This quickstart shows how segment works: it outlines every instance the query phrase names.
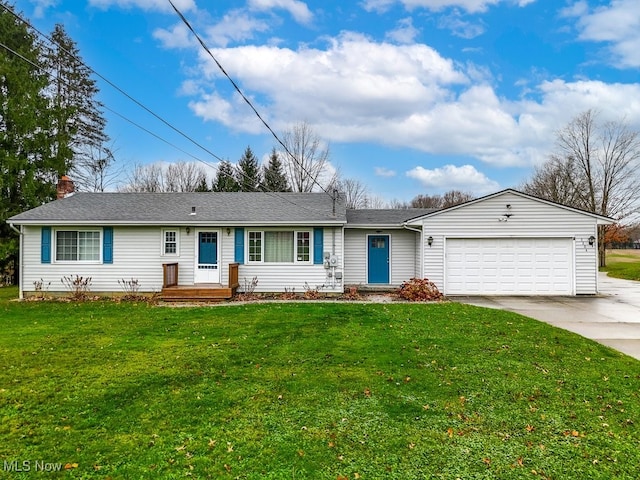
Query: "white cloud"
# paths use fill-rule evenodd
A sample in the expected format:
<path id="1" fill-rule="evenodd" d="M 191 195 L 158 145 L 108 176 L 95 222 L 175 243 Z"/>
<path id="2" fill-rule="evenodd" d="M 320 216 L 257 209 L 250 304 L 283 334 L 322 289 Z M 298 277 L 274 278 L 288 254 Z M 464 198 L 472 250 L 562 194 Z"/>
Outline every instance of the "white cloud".
<path id="1" fill-rule="evenodd" d="M 297 0 L 249 0 L 248 5 L 253 9 L 262 11 L 266 11 L 278 8 L 288 11 L 294 18 L 298 22 L 302 24 L 309 24 L 313 19 L 313 14 L 305 3 Z"/>
<path id="2" fill-rule="evenodd" d="M 444 16 L 439 19 L 438 26 L 441 28 L 449 30 L 456 36 L 467 39 L 471 39 L 483 34 L 486 28 L 480 23 L 473 23 L 462 19 L 460 12 L 456 9 L 452 14 Z"/>
<path id="3" fill-rule="evenodd" d="M 42 18 L 46 16 L 46 11 L 50 8 L 57 6 L 59 2 L 58 0 L 35 0 L 31 2 L 34 4 L 34 12 L 33 14 L 35 18 Z"/>
<path id="4" fill-rule="evenodd" d="M 206 29 L 206 34 L 207 38 L 213 46 L 219 46 L 226 47 L 231 41 L 236 42 L 248 40 L 253 38 L 255 32 L 264 32 L 269 30 L 269 25 L 263 21 L 252 17 L 242 10 L 233 10 L 225 14 L 220 22 Z"/>
<path id="5" fill-rule="evenodd" d="M 113 6 L 121 8 L 131 8 L 135 7 L 150 11 L 172 12 L 173 9 L 167 0 L 89 0 L 89 5 L 100 8 L 107 9 Z M 187 11 L 196 10 L 195 0 L 173 0 L 174 5 L 183 13 Z"/>
<path id="6" fill-rule="evenodd" d="M 216 57 L 254 103 L 275 131 L 280 132 L 302 120 L 307 121 L 320 136 L 331 142 L 370 142 L 380 145 L 413 149 L 431 154 L 467 156 L 497 167 L 527 166 L 541 162 L 553 147 L 555 131 L 584 110 L 595 107 L 608 119 L 626 118 L 634 128 L 640 129 L 640 91 L 640 84 L 611 84 L 595 81 L 552 81 L 526 85 L 527 96 L 517 100 L 509 100 L 497 95 L 488 74 L 478 71 L 478 67 L 458 65 L 424 44 L 400 45 L 376 42 L 359 34 L 345 33 L 330 40 L 324 49 L 303 47 L 296 50 L 274 46 L 245 46 L 213 50 Z M 203 119 L 219 122 L 234 130 L 256 133 L 265 131 L 246 104 L 221 93 L 230 86 L 208 56 L 200 51 L 199 77 L 190 79 L 189 90 L 197 93 L 190 106 Z"/>
<path id="7" fill-rule="evenodd" d="M 419 166 L 405 173 L 409 177 L 418 180 L 424 188 L 436 191 L 446 191 L 454 189 L 458 190 L 469 191 L 479 194 L 487 193 L 499 189 L 499 184 L 486 176 L 471 165 L 464 165 L 459 167 L 452 165 L 447 165 L 430 170 Z"/>
<path id="8" fill-rule="evenodd" d="M 423 8 L 434 11 L 439 11 L 447 8 L 458 7 L 470 13 L 484 12 L 490 7 L 501 3 L 514 4 L 522 8 L 536 0 L 364 0 L 362 3 L 363 8 L 368 11 L 374 11 L 382 13 L 388 11 L 390 7 L 397 3 L 401 4 L 408 10 L 413 10 L 417 8 Z"/>
<path id="9" fill-rule="evenodd" d="M 374 167 L 374 172 L 376 176 L 384 177 L 388 178 L 397 176 L 397 172 L 393 170 L 382 167 Z"/>
<path id="10" fill-rule="evenodd" d="M 387 38 L 398 43 L 405 44 L 409 44 L 414 42 L 415 38 L 419 35 L 420 31 L 414 27 L 413 23 L 412 18 L 410 17 L 399 20 L 397 28 L 389 32 L 387 32 L 386 37 Z"/>
<path id="11" fill-rule="evenodd" d="M 178 23 L 169 30 L 163 29 L 156 29 L 153 33 L 153 37 L 160 41 L 165 48 L 185 48 L 193 45 L 189 30 L 184 23 Z"/>
<path id="12" fill-rule="evenodd" d="M 579 16 L 578 26 L 581 31 L 580 39 L 585 41 L 604 42 L 608 44 L 613 57 L 612 62 L 620 68 L 640 68 L 640 3 L 636 0 L 612 0 L 609 5 L 596 8 L 590 12 L 585 2 L 578 2 L 562 12 L 567 16 Z"/>

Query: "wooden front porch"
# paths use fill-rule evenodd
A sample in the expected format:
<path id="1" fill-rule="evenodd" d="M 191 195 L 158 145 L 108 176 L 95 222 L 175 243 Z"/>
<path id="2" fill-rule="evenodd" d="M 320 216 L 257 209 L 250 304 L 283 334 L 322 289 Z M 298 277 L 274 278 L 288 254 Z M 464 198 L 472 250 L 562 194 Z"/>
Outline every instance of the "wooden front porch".
<path id="1" fill-rule="evenodd" d="M 230 299 L 234 296 L 239 285 L 238 278 L 238 270 L 239 264 L 235 263 L 229 264 L 229 285 L 225 286 L 221 284 L 209 283 L 186 285 L 178 285 L 178 263 L 163 264 L 163 287 L 160 296 L 162 300 L 171 302 L 190 301 L 221 301 Z"/>

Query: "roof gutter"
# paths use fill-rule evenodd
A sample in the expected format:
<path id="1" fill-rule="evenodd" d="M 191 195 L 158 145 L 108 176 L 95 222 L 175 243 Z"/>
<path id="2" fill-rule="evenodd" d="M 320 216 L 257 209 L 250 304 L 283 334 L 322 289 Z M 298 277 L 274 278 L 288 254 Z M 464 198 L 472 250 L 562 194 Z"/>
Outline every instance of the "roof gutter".
<path id="1" fill-rule="evenodd" d="M 402 226 L 402 228 L 407 230 L 419 233 L 422 233 L 423 231 L 424 230 L 408 226 L 408 224 L 407 223 L 403 223 Z"/>

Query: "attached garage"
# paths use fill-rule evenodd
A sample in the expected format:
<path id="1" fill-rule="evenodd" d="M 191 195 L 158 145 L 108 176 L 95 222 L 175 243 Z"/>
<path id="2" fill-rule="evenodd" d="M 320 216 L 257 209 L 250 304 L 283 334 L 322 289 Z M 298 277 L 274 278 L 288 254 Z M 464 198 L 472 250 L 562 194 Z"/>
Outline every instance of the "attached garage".
<path id="1" fill-rule="evenodd" d="M 445 291 L 450 295 L 574 295 L 573 238 L 448 238 L 445 242 L 446 246 L 445 265 Z"/>
<path id="2" fill-rule="evenodd" d="M 432 281 L 444 295 L 592 295 L 598 293 L 598 227 L 614 223 L 613 219 L 577 209 L 508 189 L 466 203 L 435 211 L 408 221 L 405 226 L 422 230 L 421 276 Z"/>

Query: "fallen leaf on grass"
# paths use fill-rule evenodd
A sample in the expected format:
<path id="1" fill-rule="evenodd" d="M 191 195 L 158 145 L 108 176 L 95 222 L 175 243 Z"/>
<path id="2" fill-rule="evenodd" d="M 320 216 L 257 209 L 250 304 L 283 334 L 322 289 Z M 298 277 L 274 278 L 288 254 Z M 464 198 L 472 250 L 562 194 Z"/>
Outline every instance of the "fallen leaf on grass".
<path id="1" fill-rule="evenodd" d="M 67 470 L 78 468 L 78 463 L 67 463 L 66 465 L 65 463 L 64 469 Z"/>

